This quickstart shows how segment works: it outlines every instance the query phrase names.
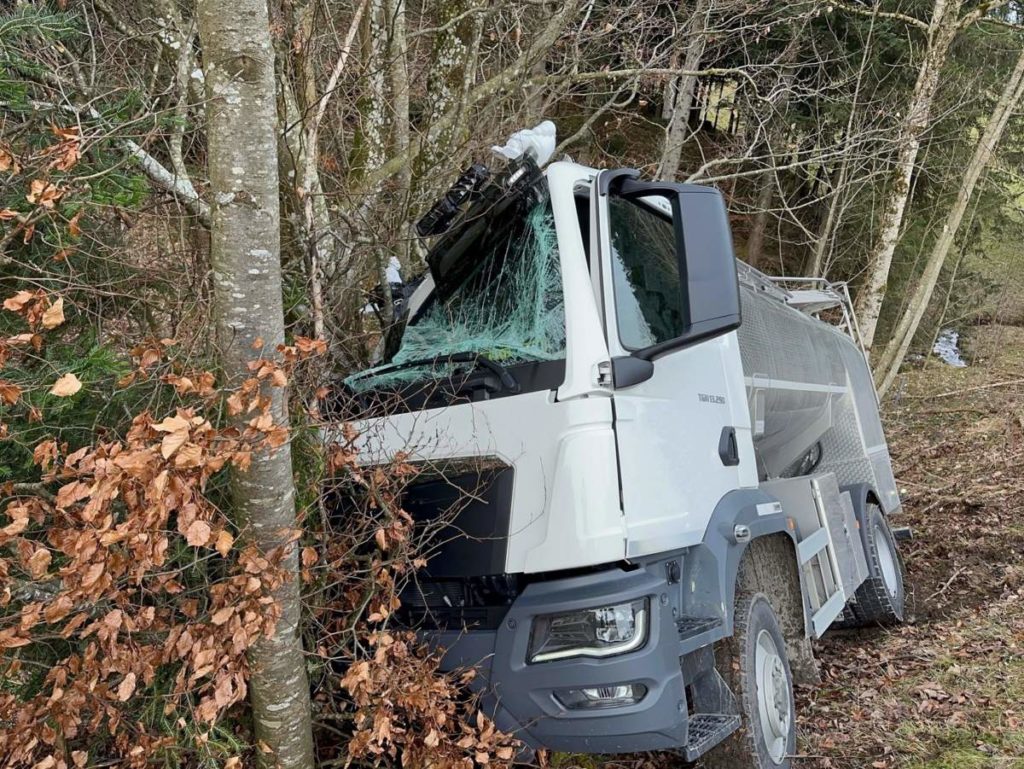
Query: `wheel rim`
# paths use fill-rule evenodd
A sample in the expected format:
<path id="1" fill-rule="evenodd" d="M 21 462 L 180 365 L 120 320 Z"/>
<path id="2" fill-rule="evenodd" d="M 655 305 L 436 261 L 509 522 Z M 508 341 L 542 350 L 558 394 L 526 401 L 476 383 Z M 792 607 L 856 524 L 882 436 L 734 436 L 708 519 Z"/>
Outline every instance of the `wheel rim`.
<path id="1" fill-rule="evenodd" d="M 755 677 L 757 688 L 757 697 L 758 717 L 765 746 L 772 761 L 776 764 L 781 764 L 787 753 L 791 721 L 791 693 L 784 662 L 772 636 L 767 630 L 761 630 L 756 639 L 755 654 Z"/>
<path id="2" fill-rule="evenodd" d="M 889 539 L 879 522 L 874 525 L 874 539 L 879 562 L 880 571 L 888 593 L 894 598 L 898 596 L 899 582 L 896 561 Z"/>

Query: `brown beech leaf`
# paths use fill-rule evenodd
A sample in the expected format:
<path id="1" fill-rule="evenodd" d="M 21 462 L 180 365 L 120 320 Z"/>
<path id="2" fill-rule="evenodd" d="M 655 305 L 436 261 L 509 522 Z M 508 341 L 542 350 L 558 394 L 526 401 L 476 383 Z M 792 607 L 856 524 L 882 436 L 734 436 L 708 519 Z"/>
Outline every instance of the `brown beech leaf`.
<path id="1" fill-rule="evenodd" d="M 234 542 L 233 536 L 227 530 L 221 530 L 218 534 L 216 541 L 215 547 L 222 557 L 227 557 Z"/>
<path id="2" fill-rule="evenodd" d="M 65 317 L 63 309 L 63 297 L 58 297 L 56 301 L 43 313 L 42 320 L 42 324 L 45 329 L 53 329 L 61 325 L 65 322 Z"/>
<path id="3" fill-rule="evenodd" d="M 28 302 L 35 298 L 35 293 L 23 290 L 16 293 L 16 294 L 6 299 L 3 303 L 3 308 L 13 312 L 20 312 Z"/>
<path id="4" fill-rule="evenodd" d="M 30 191 L 26 198 L 28 202 L 34 205 L 39 205 L 49 209 L 53 209 L 57 200 L 63 196 L 64 192 L 62 189 L 55 185 L 42 179 L 34 179 L 30 185 Z"/>
<path id="5" fill-rule="evenodd" d="M 19 399 L 22 391 L 20 387 L 6 380 L 0 380 L 0 401 L 9 405 L 14 405 Z"/>
<path id="6" fill-rule="evenodd" d="M 175 457 L 174 462 L 175 466 L 180 468 L 193 467 L 198 467 L 202 462 L 202 447 L 194 443 L 186 443 L 180 450 Z M 174 433 L 165 437 L 165 441 L 178 433 Z"/>
<path id="7" fill-rule="evenodd" d="M 67 397 L 72 396 L 81 390 L 82 384 L 74 374 L 69 372 L 58 379 L 50 390 L 50 394 L 59 397 Z"/>
<path id="8" fill-rule="evenodd" d="M 210 621 L 217 626 L 222 625 L 228 621 L 235 612 L 234 606 L 228 606 L 222 608 L 213 614 Z"/>
<path id="9" fill-rule="evenodd" d="M 102 575 L 105 569 L 105 565 L 102 561 L 91 565 L 82 580 L 82 586 L 87 588 L 96 583 Z"/>
<path id="10" fill-rule="evenodd" d="M 10 172 L 14 174 L 19 173 L 20 169 L 11 151 L 0 146 L 0 171 L 5 172 Z"/>
<path id="11" fill-rule="evenodd" d="M 184 430 L 188 430 L 190 423 L 188 419 L 178 415 L 166 417 L 163 421 L 153 425 L 153 429 L 162 432 L 172 433 Z"/>
<path id="12" fill-rule="evenodd" d="M 47 548 L 43 547 L 35 551 L 29 559 L 27 564 L 29 572 L 33 579 L 39 579 L 45 575 L 48 569 L 52 559 L 50 551 Z"/>
<path id="13" fill-rule="evenodd" d="M 209 541 L 212 533 L 210 524 L 204 521 L 198 520 L 194 520 L 189 526 L 185 533 L 186 539 L 189 545 L 196 547 L 205 546 Z"/>
<path id="14" fill-rule="evenodd" d="M 188 441 L 189 434 L 187 429 L 166 434 L 161 443 L 161 453 L 164 459 L 168 459 L 183 445 Z"/>
<path id="15" fill-rule="evenodd" d="M 129 672 L 122 681 L 117 690 L 117 696 L 119 701 L 124 702 L 130 699 L 134 692 L 136 687 L 136 676 L 134 672 Z"/>

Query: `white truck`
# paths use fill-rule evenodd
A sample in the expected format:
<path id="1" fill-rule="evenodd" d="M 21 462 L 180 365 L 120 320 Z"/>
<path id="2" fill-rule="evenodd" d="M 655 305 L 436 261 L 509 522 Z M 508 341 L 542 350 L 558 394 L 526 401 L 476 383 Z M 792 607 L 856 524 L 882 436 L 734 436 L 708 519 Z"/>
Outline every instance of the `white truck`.
<path id="1" fill-rule="evenodd" d="M 527 153 L 493 176 L 480 165 L 468 170 L 420 224 L 421 234 L 437 236 L 428 258 L 429 271 L 401 304 L 403 320 L 382 343 L 381 364 L 346 379 L 351 408 L 357 409 L 362 462 L 385 462 L 401 450 L 422 468 L 404 496 L 404 508 L 435 534 L 427 565 L 403 590 L 401 617 L 445 648 L 444 668 L 476 667 L 484 705 L 500 728 L 515 733 L 530 747 L 597 754 L 669 749 L 709 766 L 788 767 L 795 748 L 794 677 L 817 675 L 809 644 L 837 621 L 848 625 L 899 622 L 905 605 L 901 564 L 889 518 L 901 508 L 874 391 L 844 285 L 772 279 L 735 260 L 723 197 L 712 187 L 644 181 L 634 170 L 602 170 L 556 161 L 542 171 Z"/>

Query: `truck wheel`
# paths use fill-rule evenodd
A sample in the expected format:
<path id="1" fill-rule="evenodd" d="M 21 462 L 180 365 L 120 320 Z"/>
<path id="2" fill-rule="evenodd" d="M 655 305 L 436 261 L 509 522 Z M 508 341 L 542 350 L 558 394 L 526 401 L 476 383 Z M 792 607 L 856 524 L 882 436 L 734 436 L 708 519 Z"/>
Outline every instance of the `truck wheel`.
<path id="1" fill-rule="evenodd" d="M 856 601 L 849 606 L 860 626 L 900 623 L 904 619 L 905 596 L 903 564 L 888 522 L 877 505 L 869 504 L 867 512 L 866 552 L 870 575 L 856 592 Z"/>
<path id="2" fill-rule="evenodd" d="M 796 746 L 796 725 L 792 675 L 786 652 L 786 644 L 775 613 L 767 596 L 759 592 L 737 596 L 733 635 L 720 645 L 719 670 L 737 696 L 742 716 L 742 727 L 722 744 L 703 758 L 704 765 L 710 769 L 789 769 Z"/>

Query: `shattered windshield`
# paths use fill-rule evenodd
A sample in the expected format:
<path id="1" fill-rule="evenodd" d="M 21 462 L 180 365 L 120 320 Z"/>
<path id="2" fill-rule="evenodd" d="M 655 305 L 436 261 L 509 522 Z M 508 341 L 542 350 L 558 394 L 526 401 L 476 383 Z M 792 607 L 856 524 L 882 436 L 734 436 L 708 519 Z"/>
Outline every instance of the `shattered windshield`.
<path id="1" fill-rule="evenodd" d="M 405 327 L 396 353 L 376 368 L 382 371 L 376 375 L 366 372 L 349 378 L 346 384 L 358 391 L 405 384 L 431 377 L 449 376 L 457 365 L 442 361 L 388 371 L 391 366 L 461 353 L 479 354 L 502 365 L 565 358 L 564 309 L 556 234 L 549 201 L 544 201 L 523 212 L 513 213 L 513 220 L 486 229 L 466 252 L 465 258 L 477 261 L 463 282 L 444 299 L 432 295 Z"/>

